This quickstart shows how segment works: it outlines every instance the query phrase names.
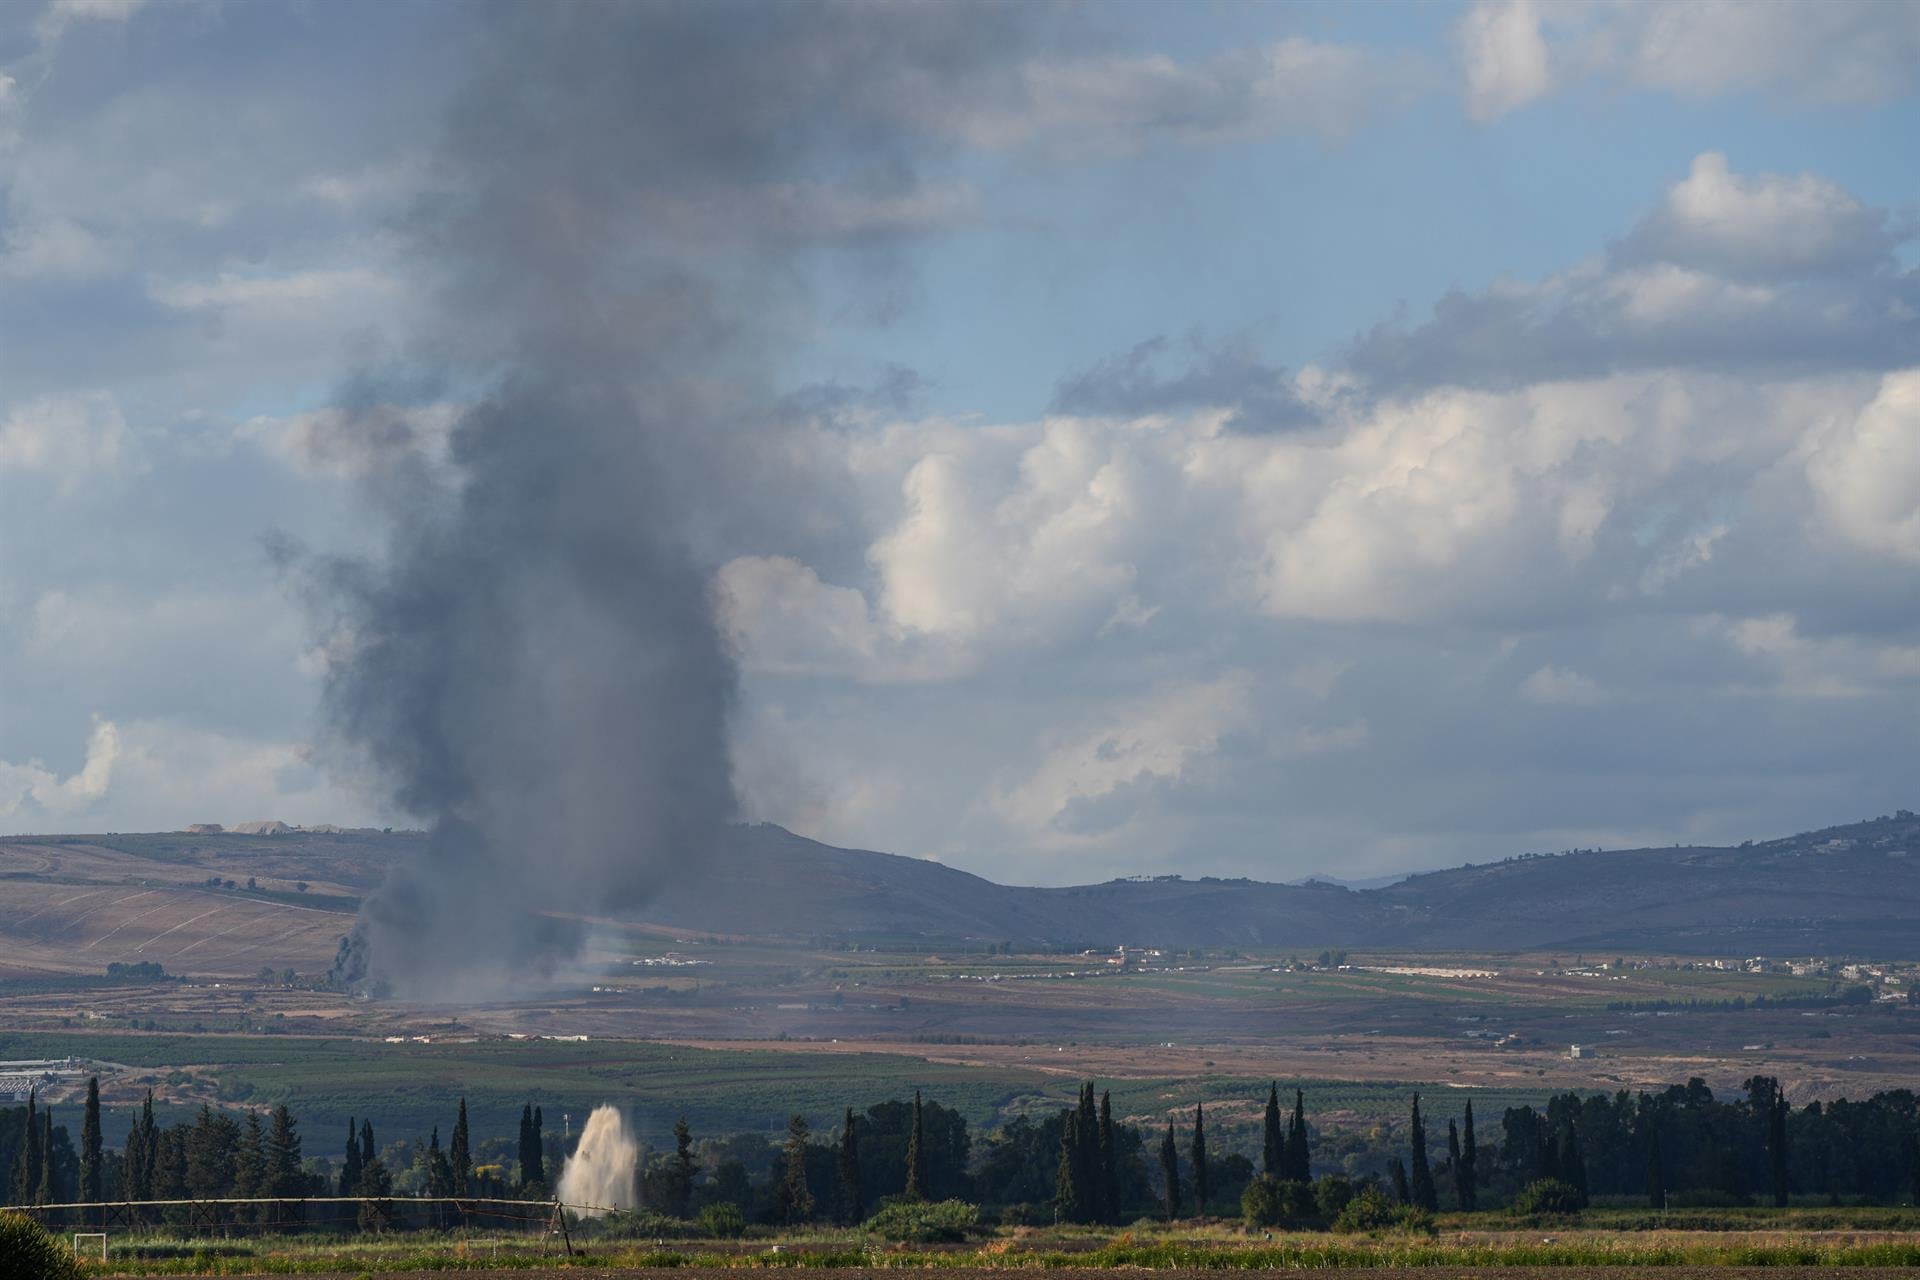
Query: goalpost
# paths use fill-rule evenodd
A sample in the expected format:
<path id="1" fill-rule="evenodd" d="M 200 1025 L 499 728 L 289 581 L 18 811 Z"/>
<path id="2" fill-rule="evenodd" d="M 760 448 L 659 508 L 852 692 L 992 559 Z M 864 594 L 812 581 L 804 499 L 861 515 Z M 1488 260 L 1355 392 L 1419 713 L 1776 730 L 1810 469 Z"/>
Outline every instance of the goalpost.
<path id="1" fill-rule="evenodd" d="M 81 1254 L 81 1241 L 86 1240 L 97 1240 L 99 1261 L 105 1263 L 107 1255 L 107 1232 L 76 1232 L 73 1236 L 73 1249 L 76 1256 Z"/>

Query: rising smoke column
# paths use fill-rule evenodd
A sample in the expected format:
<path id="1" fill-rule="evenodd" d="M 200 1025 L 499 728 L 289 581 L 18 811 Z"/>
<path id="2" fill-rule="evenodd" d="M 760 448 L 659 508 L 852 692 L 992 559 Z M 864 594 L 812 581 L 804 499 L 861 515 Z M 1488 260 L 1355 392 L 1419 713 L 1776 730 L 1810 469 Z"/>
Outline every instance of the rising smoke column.
<path id="1" fill-rule="evenodd" d="M 702 3 L 518 5 L 457 10 L 482 19 L 466 46 L 472 72 L 451 106 L 425 195 L 399 228 L 432 306 L 395 363 L 430 375 L 463 405 L 442 461 L 431 461 L 385 383 L 362 377 L 338 414 L 338 447 L 364 460 L 365 496 L 386 534 L 378 557 L 299 559 L 299 576 L 333 655 L 323 692 L 327 723 L 362 768 L 431 829 L 428 848 L 368 899 L 335 968 L 343 982 L 422 998 L 486 998 L 549 972 L 580 949 L 580 928 L 555 916 L 620 911 L 715 856 L 735 807 L 726 730 L 737 678 L 708 598 L 711 567 L 744 538 L 763 551 L 803 520 L 805 493 L 763 463 L 777 357 L 814 322 L 802 282 L 814 261 L 888 260 L 942 204 L 924 193 L 910 161 L 955 95 L 1004 58 L 1011 9 Z"/>

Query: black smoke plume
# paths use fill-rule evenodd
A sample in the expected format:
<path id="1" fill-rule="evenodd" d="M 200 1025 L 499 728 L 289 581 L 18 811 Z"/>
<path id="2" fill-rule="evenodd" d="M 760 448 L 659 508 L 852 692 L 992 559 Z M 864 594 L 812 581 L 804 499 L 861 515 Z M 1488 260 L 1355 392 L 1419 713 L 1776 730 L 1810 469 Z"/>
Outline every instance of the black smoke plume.
<path id="1" fill-rule="evenodd" d="M 450 108 L 425 193 L 397 231 L 410 250 L 431 317 L 391 362 L 465 404 L 438 458 L 395 404 L 392 379 L 360 378 L 337 418 L 341 446 L 356 456 L 385 541 L 379 556 L 301 560 L 301 577 L 334 653 L 323 695 L 328 726 L 398 806 L 429 824 L 428 848 L 368 899 L 335 970 L 343 983 L 416 997 L 479 998 L 513 990 L 578 954 L 585 916 L 620 913 L 718 855 L 735 808 L 726 728 L 737 680 L 708 596 L 712 567 L 734 547 L 770 550 L 805 521 L 806 486 L 770 463 L 778 356 L 817 323 L 806 282 L 824 266 L 890 294 L 903 244 L 965 206 L 920 182 L 914 160 L 949 129 L 943 117 L 1005 58 L 1016 9 L 767 3 L 570 3 L 455 8 L 474 28 L 462 37 L 471 69 Z"/>

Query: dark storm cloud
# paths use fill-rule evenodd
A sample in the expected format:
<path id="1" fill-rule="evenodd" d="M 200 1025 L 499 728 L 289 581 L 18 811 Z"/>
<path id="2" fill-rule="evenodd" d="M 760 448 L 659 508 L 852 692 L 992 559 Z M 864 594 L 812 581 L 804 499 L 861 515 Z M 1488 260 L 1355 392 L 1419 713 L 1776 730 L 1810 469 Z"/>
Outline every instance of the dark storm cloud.
<path id="1" fill-rule="evenodd" d="M 383 557 L 308 564 L 306 582 L 342 653 L 325 685 L 331 724 L 391 786 L 395 802 L 432 822 L 430 851 L 369 900 L 342 961 L 342 977 L 411 994 L 482 995 L 566 961 L 582 942 L 569 917 L 629 907 L 717 857 L 735 808 L 726 731 L 737 675 L 716 626 L 706 584 L 715 558 L 736 538 L 776 530 L 805 497 L 753 460 L 763 424 L 778 416 L 768 387 L 771 358 L 810 323 L 801 267 L 809 250 L 898 242 L 903 214 L 943 205 L 912 176 L 908 100 L 937 100 L 1015 35 L 1012 10 L 708 4 L 501 6 L 475 41 L 473 73 L 453 103 L 425 197 L 404 232 L 438 305 L 405 354 L 488 389 L 452 429 L 452 483 L 441 481 L 391 412 L 348 412 L 336 426 L 382 462 L 367 471 L 368 493 L 390 529 Z"/>

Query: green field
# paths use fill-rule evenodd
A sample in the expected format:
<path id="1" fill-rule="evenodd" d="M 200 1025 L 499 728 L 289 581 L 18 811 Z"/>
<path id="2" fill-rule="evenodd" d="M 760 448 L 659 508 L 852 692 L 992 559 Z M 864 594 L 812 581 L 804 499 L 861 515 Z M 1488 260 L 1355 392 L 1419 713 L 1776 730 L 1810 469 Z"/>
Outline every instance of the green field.
<path id="1" fill-rule="evenodd" d="M 457 1098 L 466 1097 L 476 1134 L 510 1135 L 525 1101 L 539 1101 L 550 1118 L 570 1113 L 577 1123 L 595 1104 L 611 1103 L 628 1109 L 645 1141 L 664 1142 L 676 1117 L 684 1114 L 697 1133 L 780 1132 L 796 1110 L 817 1126 L 830 1125 L 849 1105 L 859 1109 L 918 1090 L 963 1114 L 975 1131 L 994 1128 L 1021 1110 L 1048 1110 L 1071 1102 L 1077 1084 L 1069 1078 L 1032 1070 L 959 1066 L 892 1054 L 714 1050 L 632 1041 L 485 1040 L 462 1044 L 393 1044 L 349 1038 L 152 1035 L 77 1033 L 0 1033 L 0 1058 L 77 1056 L 136 1067 L 203 1071 L 217 1081 L 217 1100 L 229 1106 L 289 1105 L 308 1133 L 333 1134 L 351 1117 L 370 1117 L 385 1140 L 449 1130 Z M 1434 1114 L 1446 1115 L 1470 1095 L 1482 1115 L 1545 1098 L 1547 1090 L 1452 1089 L 1434 1084 L 1302 1081 L 1315 1114 L 1347 1110 L 1359 1117 L 1403 1117 L 1411 1090 L 1425 1091 Z M 1116 1111 L 1124 1116 L 1155 1116 L 1235 1099 L 1251 1104 L 1264 1096 L 1268 1082 L 1224 1075 L 1187 1079 L 1125 1079 L 1109 1082 Z M 123 1135 L 126 1118 L 114 1107 L 105 1122 L 110 1141 Z"/>

